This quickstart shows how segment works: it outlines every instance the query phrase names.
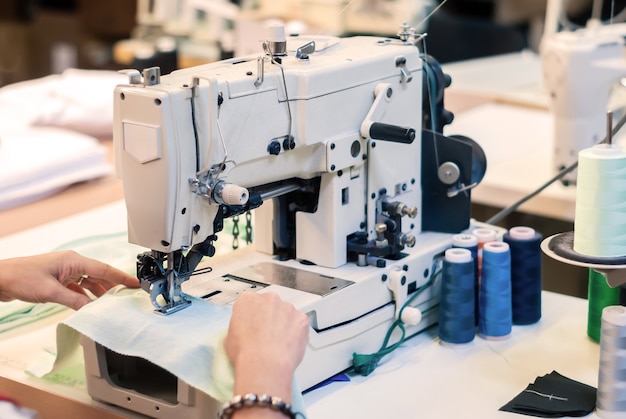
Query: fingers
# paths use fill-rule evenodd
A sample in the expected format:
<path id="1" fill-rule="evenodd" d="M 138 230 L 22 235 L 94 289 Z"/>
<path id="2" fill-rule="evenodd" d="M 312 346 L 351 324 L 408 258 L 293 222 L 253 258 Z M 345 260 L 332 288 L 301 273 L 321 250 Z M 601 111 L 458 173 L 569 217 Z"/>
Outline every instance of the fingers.
<path id="1" fill-rule="evenodd" d="M 75 252 L 71 251 L 62 255 L 70 260 L 67 262 L 71 268 L 71 274 L 66 277 L 63 283 L 76 282 L 85 277 L 81 282 L 88 289 L 97 295 L 101 294 L 99 288 L 93 285 L 98 284 L 107 289 L 109 289 L 118 284 L 133 288 L 139 287 L 139 282 L 137 278 L 100 261 L 82 256 Z M 88 288 L 93 287 L 94 289 Z"/>
<path id="2" fill-rule="evenodd" d="M 101 285 L 110 287 L 118 284 L 135 288 L 139 286 L 139 282 L 137 278 L 128 274 L 109 265 L 93 259 L 85 259 L 84 274 L 89 276 L 88 277 L 89 282 L 99 282 Z"/>
<path id="3" fill-rule="evenodd" d="M 92 281 L 91 279 L 87 278 L 77 283 L 68 284 L 68 288 L 70 285 L 74 285 L 79 288 L 88 290 L 97 297 L 104 295 L 111 287 L 106 287 L 96 281 Z"/>
<path id="4" fill-rule="evenodd" d="M 66 306 L 75 310 L 77 310 L 81 308 L 92 301 L 92 298 L 88 296 L 85 290 L 86 289 L 93 293 L 95 296 L 99 297 L 108 291 L 102 285 L 84 282 L 80 285 L 74 282 L 69 283 L 64 287 L 57 287 L 48 294 L 47 301 L 58 303 Z"/>
<path id="5" fill-rule="evenodd" d="M 271 394 L 278 394 L 290 401 L 293 374 L 303 357 L 308 339 L 308 317 L 299 311 L 290 303 L 282 301 L 277 294 L 270 292 L 262 293 L 244 292 L 239 296 L 234 305 L 228 332 L 224 341 L 224 348 L 235 372 L 235 393 L 242 394 L 248 392 L 267 392 Z"/>
<path id="6" fill-rule="evenodd" d="M 305 314 L 300 312 L 290 303 L 282 301 L 276 293 L 260 293 L 244 292 L 239 296 L 234 305 L 229 330 L 225 342 L 225 346 L 232 360 L 238 356 L 239 351 L 245 351 L 253 347 L 256 351 L 267 350 L 269 356 L 273 350 L 280 352 L 286 348 L 297 363 L 301 360 L 308 338 L 309 325 L 308 318 Z"/>
<path id="7" fill-rule="evenodd" d="M 70 282 L 64 287 L 59 287 L 50 293 L 49 300 L 70 307 L 76 311 L 92 301 L 92 298 L 88 296 L 85 290 L 90 291 L 94 296 L 99 297 L 105 294 L 110 289 L 97 282 L 93 281 L 89 278 L 85 278 L 80 281 L 80 283 L 74 282 Z"/>
<path id="8" fill-rule="evenodd" d="M 61 287 L 51 296 L 50 301 L 64 305 L 72 309 L 77 310 L 81 308 L 92 301 L 90 297 L 88 297 L 83 289 L 78 284 L 72 283 L 67 285 L 67 288 Z"/>
<path id="9" fill-rule="evenodd" d="M 114 286 L 119 284 L 129 287 L 139 287 L 138 279 L 99 261 L 82 256 L 73 251 L 61 251 L 27 257 L 7 259 L 0 261 L 0 301 L 8 301 L 14 299 L 37 303 L 53 302 L 62 304 L 77 310 L 92 300 L 85 291 L 90 292 L 97 297 L 101 296 Z"/>
<path id="10" fill-rule="evenodd" d="M 139 287 L 139 280 L 132 276 L 107 264 L 94 259 L 85 257 L 73 251 L 65 251 L 55 255 L 62 267 L 58 279 L 63 286 L 58 290 L 49 299 L 77 310 L 93 300 L 84 292 L 87 290 L 97 297 L 101 297 L 110 289 L 117 285 L 121 285 L 133 288 Z"/>

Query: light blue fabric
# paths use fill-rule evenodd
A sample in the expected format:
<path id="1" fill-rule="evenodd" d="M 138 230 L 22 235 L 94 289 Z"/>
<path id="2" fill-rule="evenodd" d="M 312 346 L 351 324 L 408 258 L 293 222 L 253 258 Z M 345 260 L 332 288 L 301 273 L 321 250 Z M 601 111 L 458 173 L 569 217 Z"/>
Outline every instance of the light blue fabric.
<path id="1" fill-rule="evenodd" d="M 83 334 L 109 349 L 124 355 L 143 358 L 163 368 L 192 386 L 206 393 L 223 403 L 232 397 L 234 374 L 222 344 L 231 317 L 231 307 L 217 305 L 194 297 L 190 306 L 171 315 L 165 316 L 154 313 L 148 294 L 141 290 L 116 287 L 103 296 L 79 310 L 64 321 L 57 330 L 57 358 L 51 374 L 56 370 L 62 370 L 74 361 L 78 345 L 78 334 Z M 294 380 L 293 403 L 294 408 L 304 413 L 302 396 Z"/>

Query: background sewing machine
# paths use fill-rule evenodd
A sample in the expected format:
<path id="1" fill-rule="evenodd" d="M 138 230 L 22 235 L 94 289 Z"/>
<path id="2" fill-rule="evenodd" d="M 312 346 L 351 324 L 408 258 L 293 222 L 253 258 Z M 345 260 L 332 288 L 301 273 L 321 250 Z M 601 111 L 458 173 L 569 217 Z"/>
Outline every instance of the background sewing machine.
<path id="1" fill-rule="evenodd" d="M 563 21 L 562 0 L 550 0 L 548 4 L 545 29 L 541 44 L 541 61 L 544 84 L 550 99 L 550 105 L 554 120 L 554 167 L 556 171 L 563 170 L 576 162 L 580 150 L 591 147 L 601 141 L 607 132 L 606 115 L 607 109 L 617 113 L 622 112 L 626 101 L 626 94 L 622 80 L 626 73 L 626 62 L 624 45 L 625 23 L 602 22 L 591 19 L 585 27 L 574 30 L 560 30 L 559 24 Z M 563 177 L 565 183 L 576 183 L 576 170 Z"/>
<path id="2" fill-rule="evenodd" d="M 406 26 L 399 40 L 373 37 L 294 37 L 286 40 L 280 28 L 273 28 L 262 55 L 219 62 L 160 76 L 157 68 L 130 74 L 131 84 L 116 88 L 114 133 L 118 171 L 123 180 L 128 217 L 129 241 L 153 250 L 138 256 L 138 275 L 158 314 L 173 315 L 190 304 L 186 293 L 220 304 L 229 304 L 242 292 L 265 290 L 275 292 L 309 315 L 311 327 L 309 346 L 295 378 L 303 390 L 351 366 L 352 353 L 377 352 L 391 323 L 401 315 L 408 337 L 437 322 L 438 291 L 435 274 L 443 251 L 450 247 L 452 234 L 470 228 L 470 189 L 481 180 L 487 166 L 481 148 L 469 138 L 441 136 L 441 130 L 452 118 L 443 106 L 443 90 L 450 83 L 432 59 L 424 60 L 414 43 L 414 35 Z M 175 409 L 180 417 L 205 417 L 208 401 L 178 381 L 163 382 L 158 396 L 142 394 L 142 381 L 155 379 L 140 368 L 128 368 L 128 360 L 93 342 L 83 340 L 90 393 L 93 397 L 149 415 L 169 416 Z M 255 208 L 254 244 L 219 258 L 210 258 L 224 218 L 240 214 Z M 395 332 L 390 344 L 401 338 Z"/>
<path id="3" fill-rule="evenodd" d="M 264 38 L 268 22 L 285 21 L 287 32 L 310 33 L 339 36 L 347 34 L 362 34 L 387 35 L 397 32 L 397 22 L 406 21 L 418 30 L 423 30 L 425 16 L 436 6 L 433 0 L 397 0 L 392 2 L 381 0 L 352 0 L 349 5 L 343 0 L 312 0 L 303 2 L 295 0 L 247 0 L 234 2 L 229 0 L 137 0 L 136 28 L 134 36 L 139 39 L 148 39 L 156 34 L 171 36 L 191 41 L 198 48 L 203 45 L 221 49 L 222 55 L 230 53 L 239 56 L 257 53 L 254 41 Z"/>

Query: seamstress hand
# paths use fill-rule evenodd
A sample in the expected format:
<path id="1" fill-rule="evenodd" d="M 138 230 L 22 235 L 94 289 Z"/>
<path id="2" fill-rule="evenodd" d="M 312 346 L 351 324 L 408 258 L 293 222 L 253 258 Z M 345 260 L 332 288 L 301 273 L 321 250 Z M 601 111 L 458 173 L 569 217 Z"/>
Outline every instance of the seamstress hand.
<path id="1" fill-rule="evenodd" d="M 73 251 L 63 251 L 33 256 L 0 260 L 0 301 L 9 301 L 15 299 L 36 303 L 53 302 L 62 304 L 77 310 L 91 301 L 85 290 L 89 291 L 98 297 L 114 286 L 120 284 L 130 287 L 138 287 L 139 283 L 137 279 L 102 262 L 82 256 Z"/>
<path id="2" fill-rule="evenodd" d="M 309 323 L 306 315 L 296 310 L 292 304 L 282 301 L 275 293 L 260 293 L 244 292 L 235 302 L 228 332 L 224 342 L 225 350 L 235 370 L 234 393 L 241 395 L 249 393 L 264 394 L 280 397 L 287 403 L 291 403 L 292 381 L 295 370 L 303 358 L 306 345 L 308 341 Z M 266 408 L 260 409 L 241 409 L 233 416 L 237 418 L 252 417 L 257 418 L 281 417 L 280 413 Z"/>

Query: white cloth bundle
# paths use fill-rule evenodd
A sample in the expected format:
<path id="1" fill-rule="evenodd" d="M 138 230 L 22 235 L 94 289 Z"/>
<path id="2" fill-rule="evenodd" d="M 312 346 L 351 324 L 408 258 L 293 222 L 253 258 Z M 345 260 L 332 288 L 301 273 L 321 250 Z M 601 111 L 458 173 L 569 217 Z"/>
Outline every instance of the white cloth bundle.
<path id="1" fill-rule="evenodd" d="M 107 159 L 107 149 L 94 138 L 76 132 L 55 128 L 30 128 L 0 137 L 0 210 L 22 205 L 49 196 L 74 183 L 85 181 L 111 174 L 112 168 Z"/>
<path id="2" fill-rule="evenodd" d="M 60 74 L 16 83 L 0 88 L 0 137 L 9 129 L 16 128 L 22 129 L 31 126 L 53 126 L 83 133 L 92 136 L 105 138 L 112 136 L 113 108 L 113 94 L 116 85 L 129 82 L 127 76 L 113 71 L 69 69 Z"/>
<path id="3" fill-rule="evenodd" d="M 107 150 L 94 137 L 110 138 L 112 134 L 114 89 L 117 84 L 126 82 L 126 77 L 113 71 L 85 70 L 70 69 L 61 74 L 17 83 L 0 88 L 0 210 L 28 203 L 51 195 L 72 184 L 112 174 L 112 168 L 107 159 Z"/>

